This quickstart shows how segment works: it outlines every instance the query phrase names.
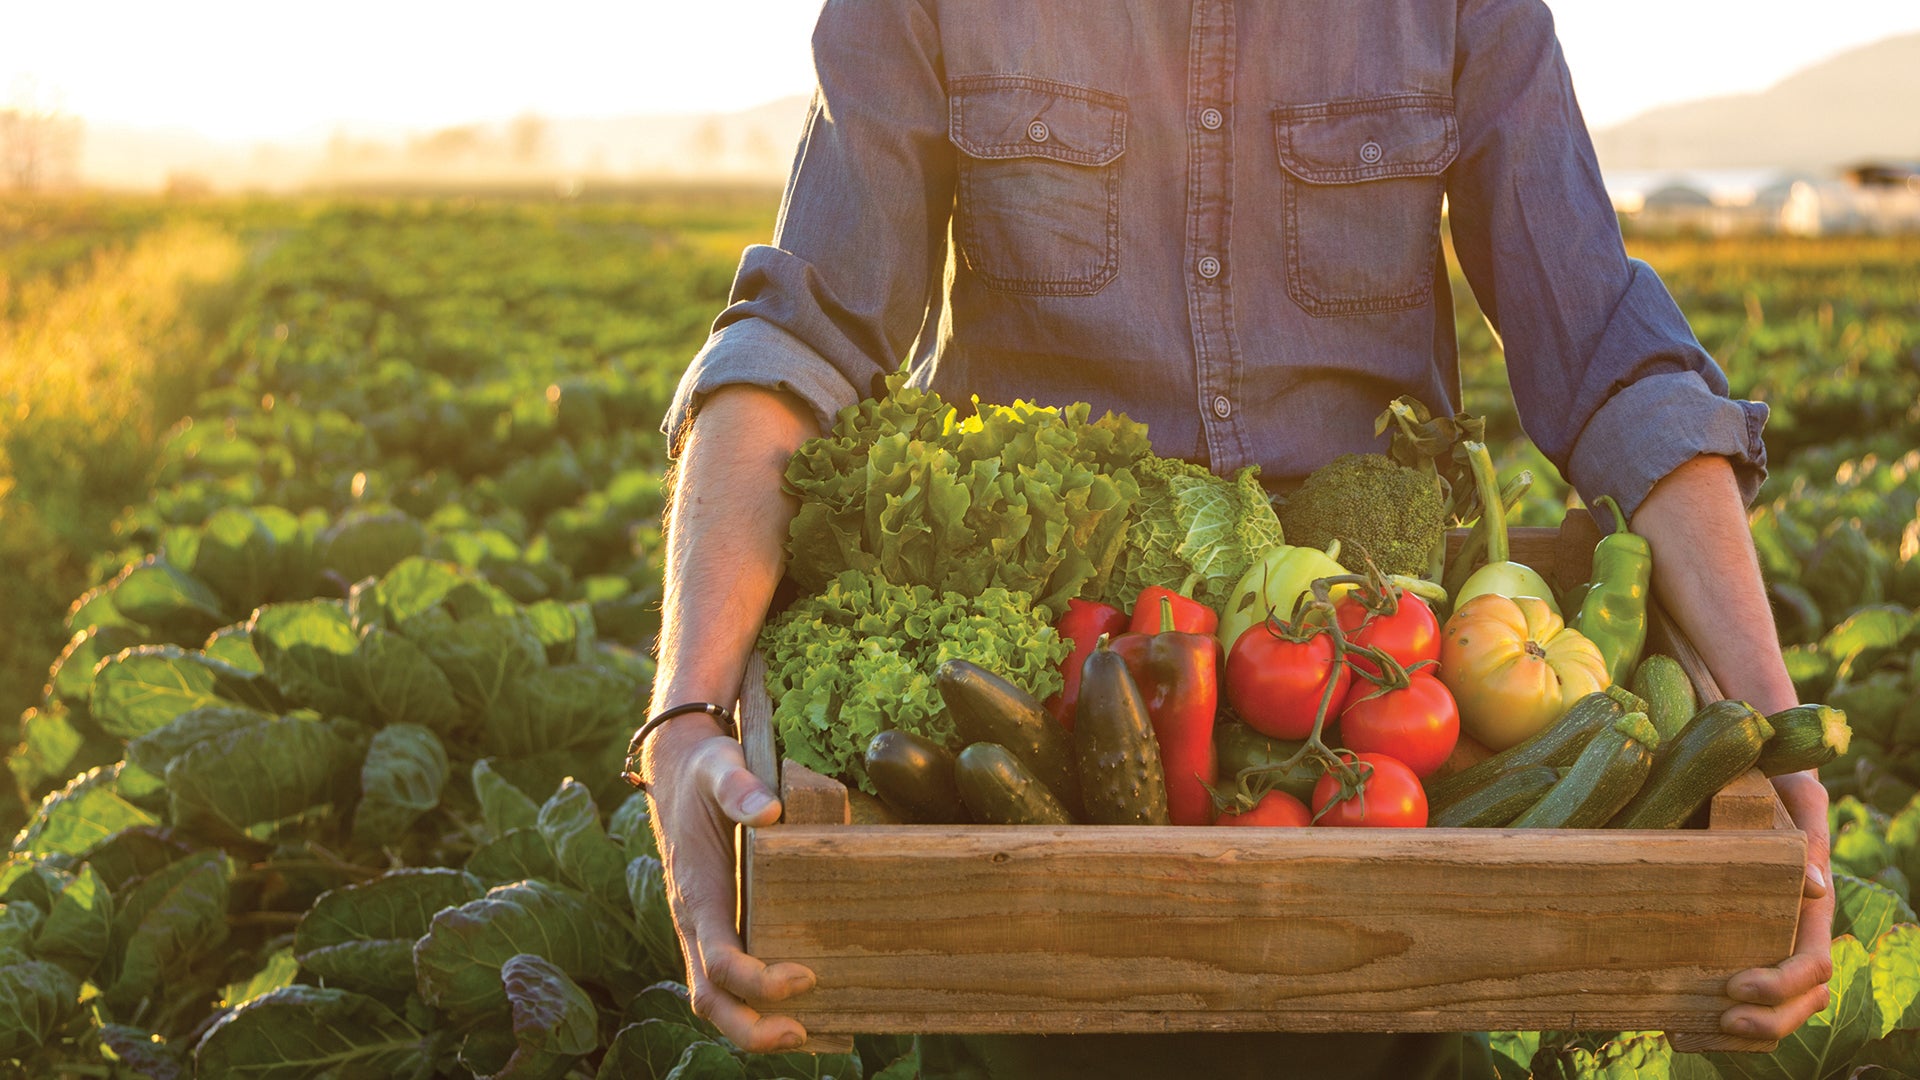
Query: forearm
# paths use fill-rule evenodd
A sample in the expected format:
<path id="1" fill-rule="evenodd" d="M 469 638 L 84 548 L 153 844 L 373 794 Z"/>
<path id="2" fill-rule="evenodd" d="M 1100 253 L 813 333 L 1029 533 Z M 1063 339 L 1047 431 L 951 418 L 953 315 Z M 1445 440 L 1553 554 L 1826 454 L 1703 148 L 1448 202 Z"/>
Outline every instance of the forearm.
<path id="1" fill-rule="evenodd" d="M 1768 713 L 1796 704 L 1796 691 L 1785 669 L 1744 506 L 1731 468 L 1724 457 L 1709 455 L 1694 458 L 1657 483 L 1633 517 L 1633 530 L 1647 538 L 1653 550 L 1653 591 L 1701 654 L 1723 693 Z"/>
<path id="2" fill-rule="evenodd" d="M 668 512 L 661 640 L 652 700 L 653 711 L 691 700 L 730 703 L 737 698 L 746 661 L 781 573 L 788 525 L 797 507 L 780 487 L 791 452 L 819 431 L 810 409 L 793 396 L 739 384 L 718 390 L 702 405 L 683 450 Z M 663 742 L 681 742 L 713 733 L 713 722 L 697 714 L 670 723 L 648 743 L 649 756 Z"/>

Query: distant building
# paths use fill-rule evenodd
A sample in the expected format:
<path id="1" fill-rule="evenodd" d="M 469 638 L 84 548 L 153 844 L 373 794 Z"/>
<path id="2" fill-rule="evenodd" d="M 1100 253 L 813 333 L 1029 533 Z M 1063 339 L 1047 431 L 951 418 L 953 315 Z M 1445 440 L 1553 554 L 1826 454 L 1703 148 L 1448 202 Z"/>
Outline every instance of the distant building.
<path id="1" fill-rule="evenodd" d="M 1647 232 L 1693 232 L 1715 235 L 1774 232 L 1802 236 L 1860 233 L 1878 234 L 1920 231 L 1920 162 L 1862 162 L 1825 176 L 1808 173 L 1783 173 L 1766 182 L 1735 191 L 1719 187 L 1710 193 L 1684 174 L 1668 175 L 1644 195 L 1624 190 L 1616 196 L 1616 206 L 1628 227 Z"/>

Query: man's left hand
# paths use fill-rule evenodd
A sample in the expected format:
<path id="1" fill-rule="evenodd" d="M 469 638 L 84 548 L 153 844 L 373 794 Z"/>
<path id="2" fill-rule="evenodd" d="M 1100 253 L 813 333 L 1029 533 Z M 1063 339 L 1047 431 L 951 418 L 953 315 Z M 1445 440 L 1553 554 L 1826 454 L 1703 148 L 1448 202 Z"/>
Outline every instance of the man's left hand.
<path id="1" fill-rule="evenodd" d="M 1834 902 L 1829 859 L 1828 795 L 1812 771 L 1775 777 L 1774 786 L 1796 826 L 1807 834 L 1807 863 L 1794 954 L 1775 967 L 1749 969 L 1730 978 L 1726 993 L 1739 1003 L 1721 1014 L 1721 1028 L 1725 1033 L 1755 1040 L 1777 1040 L 1787 1036 L 1828 1005 L 1832 964 L 1830 950 Z"/>

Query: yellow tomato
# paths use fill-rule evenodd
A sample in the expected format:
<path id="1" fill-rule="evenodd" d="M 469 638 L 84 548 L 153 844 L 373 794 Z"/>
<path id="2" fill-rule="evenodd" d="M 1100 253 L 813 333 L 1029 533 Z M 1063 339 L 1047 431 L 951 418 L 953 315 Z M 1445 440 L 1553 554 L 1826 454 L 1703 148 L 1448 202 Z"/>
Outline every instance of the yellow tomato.
<path id="1" fill-rule="evenodd" d="M 1604 658 L 1595 644 L 1565 624 L 1541 598 L 1482 594 L 1461 605 L 1443 629 L 1439 676 L 1455 697 L 1463 731 L 1496 752 L 1509 748 L 1551 724 L 1582 696 L 1608 687 L 1611 681 Z"/>

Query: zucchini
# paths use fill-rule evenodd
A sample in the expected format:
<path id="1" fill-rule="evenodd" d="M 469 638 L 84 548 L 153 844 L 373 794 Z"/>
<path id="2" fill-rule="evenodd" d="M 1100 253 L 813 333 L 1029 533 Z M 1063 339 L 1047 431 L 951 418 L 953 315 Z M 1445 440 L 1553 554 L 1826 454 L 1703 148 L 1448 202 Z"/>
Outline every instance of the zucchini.
<path id="1" fill-rule="evenodd" d="M 963 744 L 982 742 L 999 744 L 1020 759 L 1069 809 L 1077 810 L 1081 799 L 1069 731 L 1025 690 L 971 662 L 954 658 L 941 664 L 935 674 L 936 687 L 954 721 Z"/>
<path id="2" fill-rule="evenodd" d="M 1171 824 L 1162 760 L 1145 701 L 1121 657 L 1106 647 L 1097 647 L 1085 661 L 1073 732 L 1086 818 L 1096 824 L 1163 825 Z"/>
<path id="3" fill-rule="evenodd" d="M 1543 797 L 1559 780 L 1562 770 L 1545 764 L 1522 767 L 1501 775 L 1428 819 L 1429 827 L 1502 827 L 1529 809 Z"/>
<path id="4" fill-rule="evenodd" d="M 1650 771 L 1659 736 L 1644 712 L 1633 712 L 1614 721 L 1608 728 L 1594 735 L 1556 784 L 1538 802 L 1509 825 L 1514 828 L 1597 828 L 1604 825 L 1638 792 Z"/>
<path id="5" fill-rule="evenodd" d="M 1571 766 L 1592 737 L 1631 712 L 1644 712 L 1647 704 L 1622 687 L 1615 686 L 1580 697 L 1557 721 L 1528 739 L 1462 771 L 1428 786 L 1429 809 L 1437 813 L 1503 774 L 1530 765 Z"/>
<path id="6" fill-rule="evenodd" d="M 1632 676 L 1632 691 L 1646 701 L 1649 718 L 1664 740 L 1670 740 L 1680 734 L 1699 709 L 1694 687 L 1677 660 L 1669 655 L 1649 654 L 1640 664 Z"/>
<path id="7" fill-rule="evenodd" d="M 941 824 L 966 822 L 966 810 L 956 786 L 954 756 L 941 744 L 904 730 L 892 729 L 876 733 L 864 752 L 864 767 L 881 800 L 908 822 Z"/>
<path id="8" fill-rule="evenodd" d="M 1074 822 L 1066 808 L 1026 766 L 1006 748 L 994 743 L 978 742 L 965 748 L 955 761 L 955 777 L 957 788 L 966 806 L 976 820 L 986 824 L 1068 825 Z"/>
<path id="9" fill-rule="evenodd" d="M 1655 755 L 1653 766 L 1638 793 L 1606 824 L 1611 828 L 1649 829 L 1679 828 L 1718 791 L 1753 767 L 1774 730 L 1766 717 L 1742 701 L 1719 701 L 1700 708 L 1677 737 L 1663 745 Z"/>
<path id="10" fill-rule="evenodd" d="M 1774 732 L 1759 756 L 1758 765 L 1767 776 L 1820 768 L 1848 750 L 1851 739 L 1851 731 L 1844 712 L 1831 706 L 1807 703 L 1768 716 Z"/>

